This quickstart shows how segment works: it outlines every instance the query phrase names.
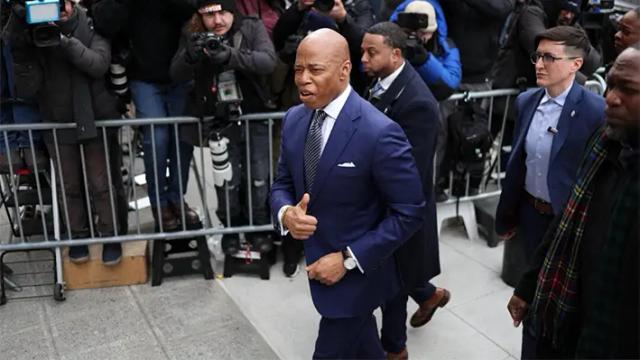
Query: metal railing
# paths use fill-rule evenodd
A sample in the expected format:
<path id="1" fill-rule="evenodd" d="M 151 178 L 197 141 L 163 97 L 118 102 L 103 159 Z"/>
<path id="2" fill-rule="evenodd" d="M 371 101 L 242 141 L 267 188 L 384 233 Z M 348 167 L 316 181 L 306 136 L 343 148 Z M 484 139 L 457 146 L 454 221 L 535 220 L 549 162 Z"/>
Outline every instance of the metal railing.
<path id="1" fill-rule="evenodd" d="M 96 121 L 96 126 L 99 136 L 92 142 L 99 142 L 105 159 L 108 188 L 109 215 L 112 231 L 100 235 L 96 228 L 96 203 L 90 189 L 90 177 L 87 171 L 87 142 L 76 145 L 81 161 L 78 168 L 82 174 L 82 193 L 89 233 L 79 237 L 71 227 L 72 220 L 70 212 L 65 186 L 67 178 L 60 152 L 63 133 L 76 130 L 76 124 L 22 124 L 0 125 L 0 140 L 9 148 L 9 134 L 17 132 L 26 133 L 34 166 L 30 171 L 34 173 L 48 173 L 44 185 L 40 176 L 34 176 L 35 182 L 31 191 L 37 195 L 36 205 L 42 214 L 39 220 L 42 229 L 40 241 L 28 241 L 20 214 L 21 198 L 18 193 L 21 189 L 19 170 L 15 160 L 8 151 L 9 174 L 2 175 L 2 204 L 6 205 L 10 197 L 14 203 L 13 212 L 7 211 L 14 234 L 10 234 L 8 241 L 0 239 L 0 251 L 58 248 L 66 246 L 163 239 L 179 239 L 223 234 L 269 231 L 273 229 L 270 216 L 267 222 L 257 223 L 254 219 L 254 207 L 264 205 L 268 214 L 268 204 L 257 204 L 252 191 L 254 184 L 252 162 L 252 127 L 267 126 L 268 149 L 263 149 L 268 159 L 268 185 L 273 182 L 275 169 L 274 142 L 279 137 L 274 134 L 275 121 L 284 117 L 284 111 L 243 115 L 230 126 L 239 126 L 244 138 L 242 143 L 244 155 L 240 173 L 233 175 L 242 178 L 244 189 L 243 213 L 247 214 L 245 224 L 231 223 L 228 182 L 224 187 L 225 201 L 214 209 L 209 207 L 214 186 L 211 180 L 212 166 L 208 146 L 204 143 L 203 124 L 198 118 L 185 117 Z M 191 166 L 192 179 L 185 180 L 195 183 L 203 227 L 198 229 L 189 229 L 186 224 L 184 203 L 185 191 L 179 191 L 180 205 L 179 218 L 180 228 L 170 232 L 163 230 L 163 221 L 157 220 L 155 229 L 147 229 L 152 222 L 144 222 L 145 214 L 151 212 L 140 205 L 145 192 L 137 185 L 136 177 L 149 176 L 149 170 L 141 166 L 135 129 L 149 128 L 151 151 L 151 159 L 153 164 L 152 177 L 155 188 L 155 199 L 148 199 L 150 204 L 160 204 L 159 176 L 166 176 L 157 172 L 159 162 L 167 160 L 157 158 L 155 150 L 168 145 L 157 141 L 154 130 L 161 127 L 169 128 L 175 148 L 168 150 L 176 152 L 178 174 L 168 174 L 178 177 L 180 189 L 184 189 L 179 143 L 185 126 L 195 127 L 197 135 L 196 150 Z M 470 179 L 467 175 L 464 195 L 446 202 L 470 201 L 499 195 L 501 187 L 501 150 L 511 101 L 521 92 L 515 88 L 455 94 L 445 101 L 456 103 L 460 101 L 482 101 L 488 115 L 490 129 L 493 121 L 500 121 L 499 129 L 485 163 L 485 170 L 476 195 L 470 193 Z M 131 204 L 127 217 L 130 224 L 125 235 L 119 225 L 114 183 L 122 181 Z M 35 155 L 36 145 L 34 140 L 36 133 L 46 138 L 52 157 L 61 161 L 52 161 L 48 169 L 40 169 Z M 123 157 L 123 168 L 127 174 L 123 181 L 112 168 L 113 146 L 123 147 L 129 151 Z M 51 187 L 52 206 L 45 204 L 45 188 Z M 50 231 L 45 214 L 48 209 L 53 216 L 53 231 Z M 223 228 L 216 220 L 214 212 L 226 219 Z M 162 219 L 160 205 L 154 209 L 156 219 Z M 500 99 L 500 116 L 495 115 L 498 99 Z M 113 141 L 115 135 L 119 140 Z M 450 181 L 449 190 L 453 187 Z"/>

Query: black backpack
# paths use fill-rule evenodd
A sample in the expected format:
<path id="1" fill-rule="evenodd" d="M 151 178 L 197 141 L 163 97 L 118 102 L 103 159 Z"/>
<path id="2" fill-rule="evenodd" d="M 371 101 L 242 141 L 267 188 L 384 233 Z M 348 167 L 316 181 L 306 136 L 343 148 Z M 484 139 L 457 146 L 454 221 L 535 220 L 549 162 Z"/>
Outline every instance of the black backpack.
<path id="1" fill-rule="evenodd" d="M 458 107 L 456 111 L 448 117 L 448 151 L 454 183 L 453 194 L 457 196 L 465 195 L 466 183 L 466 175 L 469 174 L 471 179 L 470 187 L 477 187 L 482 177 L 485 166 L 485 161 L 492 145 L 492 137 L 491 132 L 488 126 L 488 117 L 487 113 L 478 103 L 470 101 L 463 101 Z"/>

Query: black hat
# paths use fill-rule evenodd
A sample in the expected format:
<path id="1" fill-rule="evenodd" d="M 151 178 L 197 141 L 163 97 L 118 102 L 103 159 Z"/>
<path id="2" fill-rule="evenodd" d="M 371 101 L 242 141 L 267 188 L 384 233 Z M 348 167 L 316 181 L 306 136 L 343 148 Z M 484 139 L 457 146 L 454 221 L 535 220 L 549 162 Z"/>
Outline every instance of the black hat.
<path id="1" fill-rule="evenodd" d="M 580 2 L 576 0 L 564 0 L 560 2 L 560 7 L 562 10 L 566 10 L 571 12 L 577 15 L 581 13 Z"/>
<path id="2" fill-rule="evenodd" d="M 198 0 L 197 3 L 198 9 L 198 13 L 203 13 L 223 10 L 231 12 L 236 14 L 236 9 L 235 0 Z"/>

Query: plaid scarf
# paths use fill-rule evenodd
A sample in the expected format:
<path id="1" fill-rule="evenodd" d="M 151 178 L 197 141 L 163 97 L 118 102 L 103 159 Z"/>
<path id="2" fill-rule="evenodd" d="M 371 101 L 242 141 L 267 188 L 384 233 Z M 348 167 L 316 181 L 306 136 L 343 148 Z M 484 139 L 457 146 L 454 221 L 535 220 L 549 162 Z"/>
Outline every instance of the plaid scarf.
<path id="1" fill-rule="evenodd" d="M 627 181 L 620 187 L 618 199 L 613 211 L 609 231 L 601 252 L 598 275 L 594 277 L 594 287 L 599 294 L 616 294 L 612 296 L 598 296 L 591 301 L 591 308 L 586 310 L 592 315 L 590 323 L 585 325 L 578 343 L 576 356 L 580 358 L 637 358 L 637 343 L 634 349 L 629 349 L 619 343 L 620 339 L 630 336 L 624 326 L 638 321 L 624 307 L 623 303 L 624 294 L 629 291 L 627 287 L 628 282 L 638 281 L 637 272 L 635 279 L 631 276 L 626 278 L 624 270 L 626 253 L 629 249 L 628 244 L 633 241 L 638 241 L 637 228 L 634 224 L 638 219 L 638 200 L 640 196 L 640 185 L 637 164 L 638 152 L 631 154 L 637 159 L 626 170 L 630 175 Z M 627 317 L 629 322 L 619 320 Z"/>
<path id="2" fill-rule="evenodd" d="M 600 166 L 606 158 L 607 154 L 606 146 L 607 138 L 603 127 L 593 135 L 587 147 L 588 151 L 581 164 L 576 183 L 572 190 L 571 196 L 563 212 L 560 223 L 555 232 L 551 233 L 552 239 L 550 246 L 539 274 L 536 290 L 531 309 L 535 317 L 539 332 L 543 337 L 551 340 L 554 347 L 560 348 L 563 331 L 575 321 L 579 303 L 578 294 L 579 281 L 580 251 L 590 203 L 592 196 L 590 189 L 591 183 Z"/>

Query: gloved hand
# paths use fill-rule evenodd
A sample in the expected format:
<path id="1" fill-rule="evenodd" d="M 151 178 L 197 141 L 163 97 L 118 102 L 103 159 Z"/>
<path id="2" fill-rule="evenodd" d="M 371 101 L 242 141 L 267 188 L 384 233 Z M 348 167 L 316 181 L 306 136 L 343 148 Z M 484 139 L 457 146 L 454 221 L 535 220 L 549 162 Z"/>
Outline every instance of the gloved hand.
<path id="1" fill-rule="evenodd" d="M 288 64 L 294 64 L 295 60 L 297 49 L 303 37 L 296 34 L 288 36 L 283 47 L 280 51 L 279 54 L 282 61 Z"/>
<path id="2" fill-rule="evenodd" d="M 418 46 L 413 48 L 413 52 L 409 58 L 409 62 L 414 66 L 418 66 L 422 65 L 427 61 L 429 53 L 428 53 L 427 49 L 423 46 Z"/>
<path id="3" fill-rule="evenodd" d="M 191 34 L 187 43 L 185 56 L 188 63 L 193 64 L 197 63 L 205 56 L 204 47 L 204 42 L 202 38 L 198 33 L 193 33 L 195 34 Z"/>
<path id="4" fill-rule="evenodd" d="M 218 48 L 214 50 L 207 49 L 206 51 L 211 62 L 216 65 L 224 65 L 228 62 L 231 55 L 231 48 L 225 44 L 221 44 Z"/>

